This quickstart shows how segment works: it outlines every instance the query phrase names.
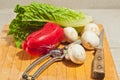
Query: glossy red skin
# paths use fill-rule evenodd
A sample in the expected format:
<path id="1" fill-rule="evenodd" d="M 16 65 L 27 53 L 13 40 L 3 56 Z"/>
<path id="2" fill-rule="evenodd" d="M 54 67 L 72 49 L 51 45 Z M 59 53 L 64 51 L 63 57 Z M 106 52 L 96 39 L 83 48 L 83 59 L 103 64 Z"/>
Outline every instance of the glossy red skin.
<path id="1" fill-rule="evenodd" d="M 27 51 L 27 52 L 33 56 L 39 56 L 39 55 L 47 53 L 49 51 L 55 47 L 57 46 L 55 45 L 58 45 L 64 38 L 64 33 L 63 29 L 57 24 L 53 23 L 48 22 L 50 23 L 46 23 L 43 28 L 35 32 L 34 32 L 28 36 L 26 40 L 23 42 L 22 47 L 23 49 Z"/>

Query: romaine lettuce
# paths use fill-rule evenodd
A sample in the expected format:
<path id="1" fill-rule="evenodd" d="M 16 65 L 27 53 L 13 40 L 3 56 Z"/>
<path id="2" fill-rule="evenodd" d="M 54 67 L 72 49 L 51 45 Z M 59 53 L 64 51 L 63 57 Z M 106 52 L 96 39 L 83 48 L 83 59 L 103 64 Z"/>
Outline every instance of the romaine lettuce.
<path id="1" fill-rule="evenodd" d="M 33 32 L 39 29 L 47 22 L 51 22 L 56 23 L 62 26 L 62 27 L 66 27 L 70 26 L 73 27 L 77 27 L 75 28 L 79 30 L 77 31 L 81 31 L 78 29 L 82 27 L 93 20 L 92 17 L 85 14 L 81 12 L 66 8 L 54 6 L 49 4 L 42 4 L 34 2 L 29 5 L 25 6 L 23 6 L 19 5 L 19 4 L 15 6 L 14 12 L 17 13 L 16 17 L 12 21 L 9 27 L 9 29 L 10 29 L 8 34 L 13 34 L 16 42 L 17 47 L 20 47 L 23 40 L 25 40 L 28 35 Z"/>

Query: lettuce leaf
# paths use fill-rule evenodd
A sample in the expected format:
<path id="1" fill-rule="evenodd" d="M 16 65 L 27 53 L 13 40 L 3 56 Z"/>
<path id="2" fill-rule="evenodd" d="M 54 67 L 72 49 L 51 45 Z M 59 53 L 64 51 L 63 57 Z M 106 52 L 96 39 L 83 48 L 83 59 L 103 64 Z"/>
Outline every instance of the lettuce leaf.
<path id="1" fill-rule="evenodd" d="M 25 40 L 28 35 L 33 32 L 39 29 L 47 22 L 51 22 L 56 23 L 64 27 L 68 27 L 69 26 L 74 27 L 78 27 L 75 29 L 78 29 L 82 27 L 88 23 L 92 21 L 93 21 L 92 17 L 87 15 L 82 12 L 76 11 L 71 9 L 60 7 L 55 6 L 48 4 L 42 4 L 35 2 L 34 2 L 29 5 L 25 6 L 21 6 L 20 4 L 16 5 L 15 9 L 14 10 L 15 13 L 17 13 L 16 17 L 11 22 L 9 27 L 9 31 L 8 34 L 13 35 L 16 42 L 16 46 L 19 47 L 20 47 L 23 40 Z M 79 29 L 78 31 L 80 31 Z"/>

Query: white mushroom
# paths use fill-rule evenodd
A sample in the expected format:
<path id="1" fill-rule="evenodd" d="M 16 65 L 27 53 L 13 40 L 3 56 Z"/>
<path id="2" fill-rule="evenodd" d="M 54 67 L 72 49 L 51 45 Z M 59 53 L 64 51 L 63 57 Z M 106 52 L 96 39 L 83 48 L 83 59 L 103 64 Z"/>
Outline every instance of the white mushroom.
<path id="1" fill-rule="evenodd" d="M 78 44 L 71 44 L 68 46 L 67 55 L 67 59 L 71 60 L 72 62 L 77 64 L 81 64 L 85 61 L 86 55 L 84 48 L 80 45 Z M 66 57 L 65 56 L 65 58 L 66 58 Z"/>
<path id="2" fill-rule="evenodd" d="M 81 38 L 82 44 L 86 49 L 93 49 L 99 45 L 99 38 L 94 32 L 90 31 L 86 31 L 82 34 Z"/>
<path id="3" fill-rule="evenodd" d="M 100 31 L 98 25 L 97 25 L 94 23 L 90 23 L 86 25 L 85 26 L 84 31 L 92 31 L 96 33 L 98 36 L 100 33 Z"/>
<path id="4" fill-rule="evenodd" d="M 66 39 L 68 42 L 72 42 L 78 39 L 78 34 L 76 30 L 72 27 L 66 27 L 65 29 L 64 27 L 64 32 Z"/>

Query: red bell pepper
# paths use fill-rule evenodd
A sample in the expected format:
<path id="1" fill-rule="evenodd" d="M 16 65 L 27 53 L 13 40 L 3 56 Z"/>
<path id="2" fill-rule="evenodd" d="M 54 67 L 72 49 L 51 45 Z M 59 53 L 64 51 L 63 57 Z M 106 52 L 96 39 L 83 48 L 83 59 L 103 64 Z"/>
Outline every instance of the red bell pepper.
<path id="1" fill-rule="evenodd" d="M 62 28 L 57 24 L 48 22 L 48 23 L 45 24 L 42 29 L 38 30 L 39 31 L 34 32 L 28 36 L 26 40 L 22 43 L 22 48 L 27 52 L 33 56 L 38 56 L 46 53 L 57 46 L 64 38 L 64 32 Z"/>

